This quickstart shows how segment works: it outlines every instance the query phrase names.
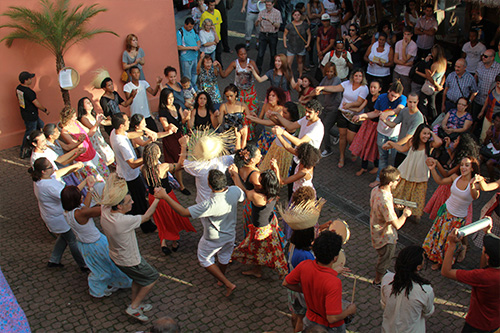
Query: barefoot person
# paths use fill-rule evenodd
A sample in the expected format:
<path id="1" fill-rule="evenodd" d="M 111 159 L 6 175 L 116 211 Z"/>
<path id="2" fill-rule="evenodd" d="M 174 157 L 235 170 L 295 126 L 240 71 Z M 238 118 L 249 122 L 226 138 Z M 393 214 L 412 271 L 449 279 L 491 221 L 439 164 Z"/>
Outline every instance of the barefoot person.
<path id="1" fill-rule="evenodd" d="M 205 268 L 208 272 L 219 280 L 226 288 L 225 296 L 229 296 L 236 287 L 236 285 L 230 282 L 225 276 L 225 272 L 231 258 L 235 241 L 236 233 L 235 229 L 237 220 L 237 203 L 243 201 L 245 197 L 244 192 L 239 188 L 235 186 L 227 186 L 227 182 L 225 174 L 218 170 L 211 170 L 208 174 L 208 184 L 212 191 L 212 195 L 209 199 L 195 205 L 185 208 L 166 194 L 164 190 L 154 193 L 156 197 L 165 200 L 179 215 L 194 218 L 201 218 L 204 230 L 203 234 L 198 245 L 198 259 L 201 266 Z M 219 261 L 218 265 L 214 263 L 216 254 Z"/>

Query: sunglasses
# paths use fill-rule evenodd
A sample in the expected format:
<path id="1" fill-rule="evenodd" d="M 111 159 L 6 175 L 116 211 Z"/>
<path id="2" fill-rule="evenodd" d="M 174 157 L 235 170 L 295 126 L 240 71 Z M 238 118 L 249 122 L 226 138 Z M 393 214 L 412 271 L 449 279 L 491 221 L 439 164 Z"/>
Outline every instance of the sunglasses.
<path id="1" fill-rule="evenodd" d="M 482 54 L 481 57 L 486 58 L 492 57 L 491 56 L 484 54 Z"/>

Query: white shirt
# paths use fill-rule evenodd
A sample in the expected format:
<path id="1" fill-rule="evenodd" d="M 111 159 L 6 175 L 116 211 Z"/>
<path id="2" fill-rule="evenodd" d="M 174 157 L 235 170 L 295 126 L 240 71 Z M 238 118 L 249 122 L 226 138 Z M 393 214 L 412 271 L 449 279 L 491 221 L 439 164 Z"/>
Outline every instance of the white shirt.
<path id="1" fill-rule="evenodd" d="M 54 169 L 54 171 L 59 169 L 58 168 L 55 161 L 59 156 L 55 151 L 49 148 L 48 148 L 43 152 L 35 152 L 33 149 L 30 160 L 31 165 L 33 166 L 35 161 L 40 158 L 44 157 L 48 159 L 51 163 Z"/>
<path id="2" fill-rule="evenodd" d="M 345 50 L 347 59 L 346 61 L 343 56 L 337 57 L 335 51 L 329 51 L 324 57 L 321 63 L 322 66 L 326 66 L 327 63 L 330 62 L 334 63 L 336 67 L 337 71 L 337 77 L 340 79 L 344 79 L 348 77 L 349 71 L 349 67 L 347 66 L 347 60 L 348 60 L 351 64 L 352 62 L 352 58 L 350 52 L 346 51 Z"/>
<path id="3" fill-rule="evenodd" d="M 369 91 L 368 86 L 364 85 L 359 86 L 356 90 L 353 90 L 353 86 L 351 82 L 349 81 L 345 81 L 341 83 L 341 84 L 344 89 L 343 96 L 339 109 L 340 109 L 344 111 L 347 111 L 343 109 L 342 108 L 343 103 L 352 103 L 357 101 L 360 96 L 362 99 L 366 99 L 368 95 Z"/>
<path id="4" fill-rule="evenodd" d="M 371 46 L 371 51 L 368 57 L 371 62 L 375 60 L 382 61 L 385 65 L 385 63 L 389 62 L 389 57 L 391 46 L 387 43 L 385 43 L 383 52 L 378 52 L 377 49 L 379 46 L 379 42 L 377 41 Z M 368 64 L 367 73 L 373 76 L 382 77 L 390 75 L 390 68 L 381 66 L 377 64 L 373 63 L 374 64 Z"/>
<path id="5" fill-rule="evenodd" d="M 83 224 L 78 223 L 75 218 L 74 214 L 76 210 L 82 208 L 80 207 L 70 211 L 64 211 L 64 215 L 68 224 L 73 231 L 77 240 L 83 243 L 89 244 L 97 242 L 101 236 L 100 232 L 95 225 L 93 218 L 88 219 L 87 223 Z"/>
<path id="6" fill-rule="evenodd" d="M 207 32 L 206 30 L 202 29 L 201 29 L 199 33 L 199 36 L 201 44 L 200 48 L 200 52 L 204 52 L 205 54 L 209 54 L 214 52 L 216 48 L 217 45 L 205 46 L 203 46 L 203 44 L 216 41 L 215 40 L 215 32 L 211 30 Z M 248 2 L 250 3 L 252 1 L 251 0 Z"/>
<path id="7" fill-rule="evenodd" d="M 309 144 L 318 149 L 319 149 L 324 135 L 324 126 L 320 119 L 313 123 L 308 125 L 308 121 L 305 116 L 296 122 L 300 125 L 300 129 L 298 138 L 301 139 L 307 135 L 310 139 Z M 297 156 L 294 156 L 294 160 L 298 165 L 299 160 Z"/>
<path id="8" fill-rule="evenodd" d="M 330 16 L 330 20 L 332 24 L 337 23 L 338 23 L 340 19 L 338 15 L 336 16 L 333 15 L 334 13 L 339 14 L 340 12 L 340 10 L 335 3 L 336 2 L 331 2 L 328 0 L 323 0 L 323 5 L 325 9 L 325 12 L 329 14 Z"/>
<path id="9" fill-rule="evenodd" d="M 124 92 L 130 93 L 134 90 L 137 90 L 137 94 L 133 100 L 132 104 L 130 106 L 131 115 L 137 114 L 141 114 L 146 118 L 151 117 L 148 99 L 147 97 L 147 93 L 146 89 L 150 87 L 149 83 L 144 80 L 139 80 L 139 84 L 137 87 L 133 82 L 129 82 L 123 87 Z"/>
<path id="10" fill-rule="evenodd" d="M 127 181 L 131 181 L 136 179 L 140 174 L 140 169 L 138 168 L 132 169 L 126 161 L 133 159 L 138 159 L 130 141 L 126 135 L 117 135 L 114 128 L 110 136 L 110 143 L 115 153 L 116 163 L 117 164 L 116 171 L 119 176 Z"/>
<path id="11" fill-rule="evenodd" d="M 382 326 L 382 332 L 401 333 L 423 333 L 426 331 L 425 320 L 433 314 L 434 310 L 434 295 L 433 288 L 429 285 L 421 285 L 414 283 L 411 291 L 407 298 L 404 289 L 397 296 L 391 295 L 392 289 L 391 283 L 394 278 L 395 273 L 389 272 L 383 278 L 381 282 L 381 305 L 384 310 Z"/>
<path id="12" fill-rule="evenodd" d="M 41 217 L 47 226 L 50 232 L 55 233 L 65 233 L 71 229 L 63 215 L 64 211 L 62 205 L 60 197 L 61 192 L 66 185 L 60 180 L 56 178 L 54 173 L 50 179 L 44 179 L 34 182 L 34 193 L 37 198 Z"/>
<path id="13" fill-rule="evenodd" d="M 463 45 L 462 52 L 466 53 L 467 71 L 469 72 L 473 74 L 474 74 L 477 68 L 478 63 L 481 61 L 481 56 L 487 49 L 485 45 L 480 42 L 479 42 L 473 47 L 472 47 L 470 42 L 468 42 Z"/>
<path id="14" fill-rule="evenodd" d="M 141 225 L 142 215 L 125 215 L 121 213 L 111 213 L 111 206 L 102 206 L 101 211 L 101 225 L 108 239 L 109 245 L 109 253 L 110 257 L 116 265 L 128 267 L 135 266 L 140 264 L 141 258 L 136 237 L 135 229 Z"/>
<path id="15" fill-rule="evenodd" d="M 212 159 L 208 161 L 196 161 L 184 160 L 184 170 L 189 174 L 195 177 L 195 181 L 197 192 L 196 203 L 200 203 L 207 200 L 211 197 L 212 191 L 208 184 L 208 174 L 210 170 L 215 169 L 220 171 L 225 172 L 228 167 L 234 162 L 234 155 L 227 155 Z"/>

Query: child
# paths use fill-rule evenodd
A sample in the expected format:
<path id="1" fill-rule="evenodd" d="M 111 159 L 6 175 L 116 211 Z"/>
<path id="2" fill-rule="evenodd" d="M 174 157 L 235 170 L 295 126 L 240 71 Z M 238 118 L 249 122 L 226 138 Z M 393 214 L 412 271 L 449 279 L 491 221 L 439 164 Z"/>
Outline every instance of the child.
<path id="1" fill-rule="evenodd" d="M 378 256 L 377 263 L 375 267 L 376 273 L 375 278 L 372 283 L 374 287 L 380 288 L 382 278 L 390 265 L 391 260 L 394 255 L 397 239 L 397 230 L 401 228 L 412 213 L 410 209 L 404 208 L 402 216 L 398 218 L 394 209 L 393 197 L 391 191 L 396 188 L 400 179 L 400 171 L 392 166 L 388 166 L 380 171 L 380 185 L 371 191 L 370 206 L 370 225 L 372 245 L 376 249 Z"/>
<path id="2" fill-rule="evenodd" d="M 222 69 L 221 64 L 217 61 L 214 62 L 210 56 L 202 52 L 200 55 L 200 59 L 197 66 L 197 72 L 199 83 L 199 87 L 200 91 L 204 91 L 208 93 L 214 105 L 214 110 L 218 110 L 222 102 L 223 102 L 217 81 L 217 77 Z"/>
<path id="3" fill-rule="evenodd" d="M 298 99 L 301 104 L 305 106 L 305 104 L 316 96 L 314 92 L 317 85 L 316 81 L 313 79 L 308 75 L 304 75 L 298 80 L 298 84 L 296 85 L 296 89 L 299 93 L 299 99 Z"/>
<path id="4" fill-rule="evenodd" d="M 427 184 L 430 174 L 426 161 L 430 154 L 433 148 L 441 146 L 441 139 L 433 133 L 428 125 L 424 124 L 420 124 L 417 128 L 412 138 L 402 145 L 389 141 L 383 145 L 383 149 L 391 149 L 393 148 L 402 153 L 408 152 L 408 154 L 402 163 L 398 168 L 401 174 L 401 180 L 393 193 L 394 197 L 414 202 L 418 205 L 412 210 L 412 214 L 418 221 L 422 215 L 425 202 L 425 197 L 427 188 Z M 431 135 L 434 140 L 431 141 Z"/>
<path id="5" fill-rule="evenodd" d="M 192 110 L 194 105 L 194 101 L 196 94 L 196 90 L 191 86 L 191 82 L 189 78 L 184 76 L 181 80 L 181 84 L 183 89 L 182 91 L 184 96 L 185 103 L 184 103 L 186 108 L 190 110 Z"/>

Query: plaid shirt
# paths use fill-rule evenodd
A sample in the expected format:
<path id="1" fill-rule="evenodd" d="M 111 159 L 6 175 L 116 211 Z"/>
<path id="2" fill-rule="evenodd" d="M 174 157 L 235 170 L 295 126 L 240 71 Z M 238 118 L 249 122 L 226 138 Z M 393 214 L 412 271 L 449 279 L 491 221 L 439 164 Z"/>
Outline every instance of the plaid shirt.
<path id="1" fill-rule="evenodd" d="M 259 28 L 260 28 L 260 32 L 267 33 L 274 33 L 278 32 L 279 28 L 274 26 L 273 23 L 279 23 L 280 26 L 282 22 L 281 13 L 276 9 L 274 8 L 273 7 L 269 13 L 266 9 L 260 12 L 258 16 L 258 20 L 261 20 Z"/>
<path id="2" fill-rule="evenodd" d="M 487 69 L 482 61 L 477 65 L 476 74 L 478 77 L 478 86 L 479 92 L 475 100 L 479 105 L 483 105 L 485 103 L 487 96 L 493 85 L 495 81 L 495 77 L 500 73 L 500 63 L 495 62 Z"/>
<path id="3" fill-rule="evenodd" d="M 448 87 L 446 98 L 450 100 L 455 103 L 457 103 L 459 98 L 464 97 L 468 99 L 472 93 L 478 92 L 477 84 L 473 75 L 466 71 L 460 78 L 456 72 L 452 72 L 446 79 L 445 87 Z"/>

